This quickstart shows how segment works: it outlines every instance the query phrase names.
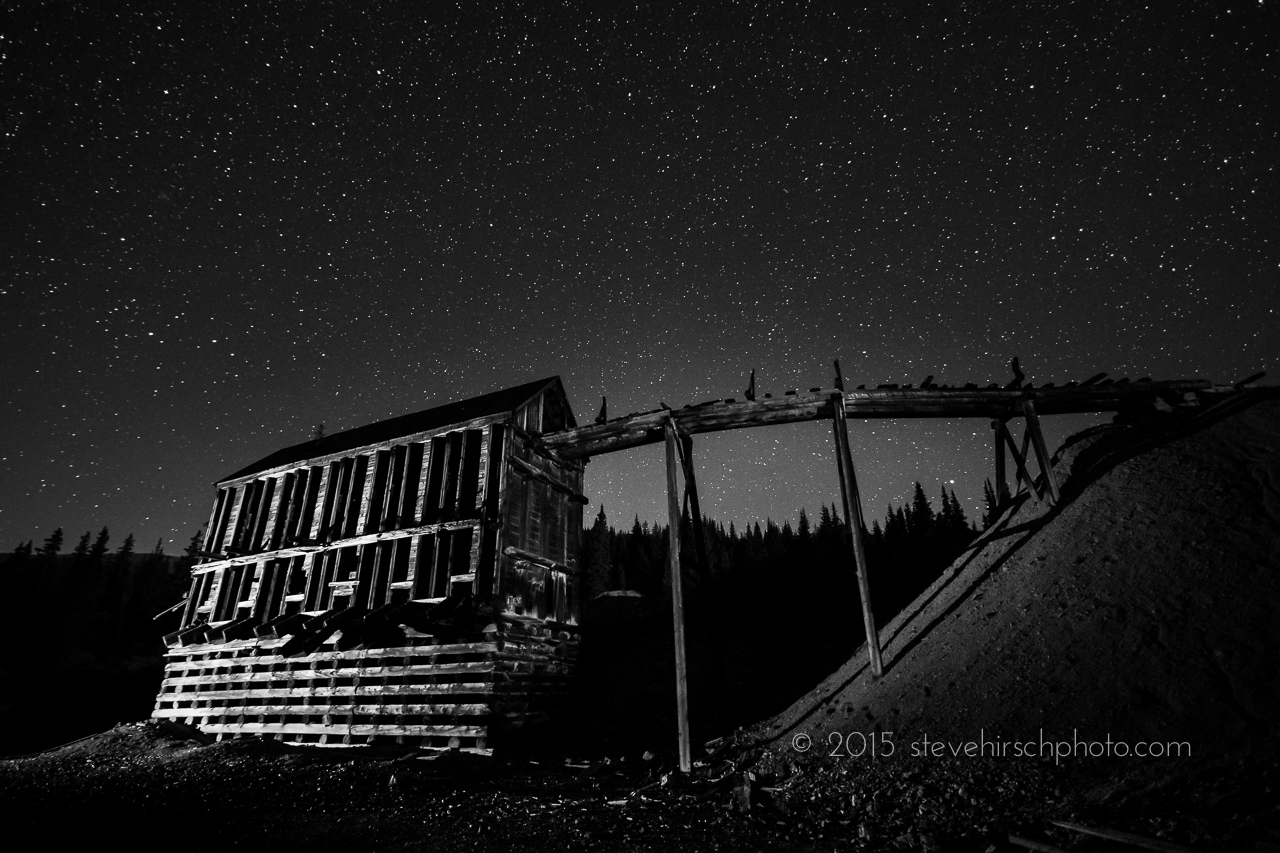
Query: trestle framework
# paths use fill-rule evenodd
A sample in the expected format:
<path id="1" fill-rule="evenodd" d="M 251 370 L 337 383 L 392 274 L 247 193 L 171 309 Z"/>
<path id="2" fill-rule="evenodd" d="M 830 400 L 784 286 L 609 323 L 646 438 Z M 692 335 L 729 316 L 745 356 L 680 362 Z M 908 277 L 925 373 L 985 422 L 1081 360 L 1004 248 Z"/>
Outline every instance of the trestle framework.
<path id="1" fill-rule="evenodd" d="M 1111 381 L 1103 373 L 1077 384 L 1031 386 L 1013 359 L 1014 380 L 1006 385 L 950 387 L 933 385 L 929 376 L 918 388 L 883 385 L 875 389 L 846 390 L 838 360 L 833 387 L 786 392 L 782 397 L 757 399 L 754 370 L 743 401 L 732 399 L 714 400 L 676 410 L 667 407 L 608 420 L 606 400 L 595 424 L 542 436 L 542 445 L 564 459 L 580 459 L 661 441 L 665 442 L 670 536 L 668 563 L 673 599 L 679 762 L 683 772 L 691 770 L 681 582 L 678 557 L 681 505 L 678 495 L 677 458 L 684 474 L 684 497 L 698 519 L 700 515 L 692 455 L 692 434 L 831 418 L 842 499 L 857 580 L 870 667 L 875 677 L 883 674 L 878 631 L 874 617 L 862 533 L 864 522 L 847 428 L 847 419 L 990 417 L 995 436 L 995 487 L 1002 504 L 1010 498 L 1005 471 L 1006 448 L 1015 462 L 1017 493 L 1027 488 L 1036 499 L 1059 503 L 1061 494 L 1040 425 L 1040 415 L 1113 411 L 1130 417 L 1155 410 L 1200 405 L 1200 397 L 1234 391 L 1262 376 L 1258 374 L 1232 386 L 1215 386 L 1207 380 Z M 1007 423 L 1021 416 L 1026 426 L 1021 447 L 1016 444 Z M 695 549 L 701 563 L 707 560 L 699 524 L 694 524 Z M 1040 475 L 1033 477 L 1028 468 L 1029 452 L 1034 452 Z"/>
<path id="2" fill-rule="evenodd" d="M 757 398 L 753 373 L 744 401 L 729 399 L 608 419 L 604 405 L 595 424 L 578 427 L 558 376 L 285 448 L 221 480 L 179 630 L 167 637 L 169 662 L 153 716 L 194 723 L 219 737 L 262 734 L 300 742 L 352 744 L 382 738 L 434 746 L 487 749 L 494 736 L 553 713 L 565 692 L 576 656 L 580 610 L 578 563 L 584 466 L 591 456 L 658 442 L 665 442 L 680 766 L 690 769 L 680 552 L 681 474 L 684 502 L 701 518 L 693 456 L 693 434 L 830 418 L 871 669 L 881 675 L 882 665 L 861 534 L 863 519 L 847 425 L 848 419 L 985 417 L 994 428 L 996 493 L 1007 500 L 1006 451 L 1014 462 L 1017 490 L 1056 504 L 1062 497 L 1040 427 L 1041 415 L 1114 411 L 1124 415 L 1188 405 L 1242 386 L 1215 386 L 1205 380 L 1113 382 L 1101 375 L 1063 386 L 1027 384 L 1014 359 L 1015 380 L 1003 387 L 895 386 L 846 390 L 838 362 L 833 387 Z M 694 552 L 706 564 L 701 525 L 694 524 Z M 1017 417 L 1026 425 L 1020 447 L 1008 426 Z M 1029 472 L 1032 453 L 1040 473 Z"/>

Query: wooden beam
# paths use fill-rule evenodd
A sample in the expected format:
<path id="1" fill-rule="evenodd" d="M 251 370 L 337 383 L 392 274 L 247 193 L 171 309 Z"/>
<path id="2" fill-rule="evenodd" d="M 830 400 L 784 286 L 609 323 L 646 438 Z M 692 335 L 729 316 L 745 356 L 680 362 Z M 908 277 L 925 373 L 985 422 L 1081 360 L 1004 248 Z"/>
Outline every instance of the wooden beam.
<path id="1" fill-rule="evenodd" d="M 507 546 L 504 550 L 505 555 L 566 574 L 575 574 L 577 570 L 567 565 L 520 548 L 513 546 Z"/>
<path id="2" fill-rule="evenodd" d="M 688 718 L 688 711 L 682 582 L 679 559 L 680 551 L 680 502 L 677 480 L 677 439 L 675 423 L 669 418 L 664 425 L 669 524 L 668 569 L 671 580 L 675 655 L 679 766 L 683 773 L 691 772 L 690 736 Z"/>
<path id="3" fill-rule="evenodd" d="M 585 505 L 589 501 L 585 496 L 571 488 L 555 480 L 548 475 L 531 464 L 513 455 L 510 460 L 513 467 L 517 469 L 519 475 L 536 480 L 565 495 L 572 501 Z"/>
<path id="4" fill-rule="evenodd" d="M 862 537 L 862 518 L 854 468 L 848 442 L 846 415 L 843 397 L 837 393 L 833 407 L 833 427 L 842 497 L 847 528 L 851 539 L 871 668 L 876 677 L 883 675 L 883 668 L 877 630 L 871 604 L 867 560 Z"/>
<path id="5" fill-rule="evenodd" d="M 670 417 L 685 435 L 716 431 L 822 419 L 833 417 L 833 398 L 838 393 L 844 400 L 847 418 L 944 418 L 969 417 L 1006 418 L 1020 414 L 1025 392 L 1019 389 L 916 388 L 912 389 L 831 389 L 754 401 L 722 401 L 675 410 L 662 409 L 623 417 L 612 421 L 544 435 L 540 440 L 547 449 L 569 459 L 577 459 L 663 441 L 665 421 Z M 1077 386 L 1036 389 L 1034 397 L 1038 414 L 1115 411 L 1164 393 L 1212 389 L 1208 380 L 1172 380 L 1085 387 Z"/>

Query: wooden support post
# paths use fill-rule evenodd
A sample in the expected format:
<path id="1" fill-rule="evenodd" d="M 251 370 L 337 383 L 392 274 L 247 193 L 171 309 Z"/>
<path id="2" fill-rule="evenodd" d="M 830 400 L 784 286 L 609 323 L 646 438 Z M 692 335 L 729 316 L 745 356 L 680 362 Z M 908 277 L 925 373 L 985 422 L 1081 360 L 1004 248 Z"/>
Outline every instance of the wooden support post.
<path id="1" fill-rule="evenodd" d="M 1004 448 L 1001 432 L 1003 421 L 999 419 L 993 419 L 991 423 L 994 439 L 995 463 L 995 483 L 994 492 L 997 506 L 1001 506 L 1008 500 L 1010 496 L 1007 484 L 1006 463 Z"/>
<path id="2" fill-rule="evenodd" d="M 689 733 L 682 584 L 679 556 L 680 500 L 677 482 L 677 438 L 673 419 L 668 419 L 664 425 L 666 453 L 666 467 L 668 494 L 669 532 L 668 570 L 671 578 L 675 657 L 677 714 L 679 745 L 679 764 L 681 772 L 691 772 L 690 737 Z"/>
<path id="3" fill-rule="evenodd" d="M 1054 505 L 1059 504 L 1061 496 L 1041 429 L 1038 416 L 1032 399 L 1028 398 L 1023 401 L 1023 408 L 1026 424 L 1026 428 L 1031 438 L 1036 454 L 1038 463 L 1045 478 Z"/>
<path id="4" fill-rule="evenodd" d="M 701 524 L 701 514 L 692 455 L 692 437 L 678 432 L 678 449 L 685 481 L 685 495 L 689 502 L 691 518 L 693 523 L 693 537 L 700 571 L 704 579 L 709 577 L 710 571 L 708 554 L 705 543 L 704 531 Z"/>
<path id="5" fill-rule="evenodd" d="M 839 387 L 841 393 L 835 396 L 833 426 L 845 519 L 852 545 L 871 669 L 875 677 L 883 675 L 881 652 L 871 603 L 867 562 L 862 535 L 862 515 L 851 453 L 848 442 L 847 425 L 843 388 Z M 843 385 L 838 361 L 836 365 L 838 387 Z"/>

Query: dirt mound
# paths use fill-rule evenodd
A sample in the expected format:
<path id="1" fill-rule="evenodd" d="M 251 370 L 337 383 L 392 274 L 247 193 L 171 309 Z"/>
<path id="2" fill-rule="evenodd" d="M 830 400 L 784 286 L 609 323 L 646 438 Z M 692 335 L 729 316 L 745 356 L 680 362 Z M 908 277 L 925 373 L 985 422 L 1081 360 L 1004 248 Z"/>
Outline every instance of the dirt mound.
<path id="1" fill-rule="evenodd" d="M 1280 640 L 1275 607 L 1280 598 L 1280 396 L 1264 388 L 1189 421 L 1172 414 L 1150 423 L 1102 427 L 1069 441 L 1056 457 L 1055 470 L 1065 480 L 1063 504 L 1053 510 L 1027 500 L 883 631 L 886 674 L 873 680 L 866 665 L 865 648 L 800 702 L 754 732 L 776 762 L 795 758 L 794 738 L 826 748 L 849 736 L 889 731 L 898 751 L 927 754 L 938 747 L 920 744 L 925 736 L 951 754 L 973 743 L 1000 757 L 1012 756 L 1016 744 L 1068 743 L 1075 759 L 1097 748 L 1122 757 L 1142 751 L 1209 756 L 1277 738 Z"/>

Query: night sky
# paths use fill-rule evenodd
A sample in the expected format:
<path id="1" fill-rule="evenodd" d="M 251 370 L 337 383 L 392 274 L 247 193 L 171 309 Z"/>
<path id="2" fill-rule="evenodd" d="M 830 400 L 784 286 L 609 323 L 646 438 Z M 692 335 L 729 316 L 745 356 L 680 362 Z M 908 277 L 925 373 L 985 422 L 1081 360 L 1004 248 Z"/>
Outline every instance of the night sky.
<path id="1" fill-rule="evenodd" d="M 208 517 L 215 480 L 325 425 L 331 432 L 559 373 L 583 424 L 608 394 L 610 415 L 737 396 L 755 368 L 760 393 L 829 386 L 837 357 L 850 384 L 1006 382 L 1014 354 L 1035 383 L 1112 376 L 1233 380 L 1276 367 L 1280 346 L 1280 2 L 890 3 L 859 11 L 848 4 L 690 3 L 678 11 L 637 3 L 503 3 L 499 12 L 441 3 L 8 3 L 0 14 L 0 330 L 0 550 L 65 527 L 68 548 L 90 527 L 178 550 Z M 788 517 L 839 499 L 829 424 L 801 424 L 695 438 L 704 511 L 725 522 Z M 851 422 L 853 448 L 869 517 L 907 498 L 916 479 L 934 499 L 947 481 L 973 514 L 991 465 L 987 422 Z M 660 446 L 593 459 L 585 490 L 617 526 L 665 512 Z M 1045 419 L 1050 447 L 1094 418 Z"/>

